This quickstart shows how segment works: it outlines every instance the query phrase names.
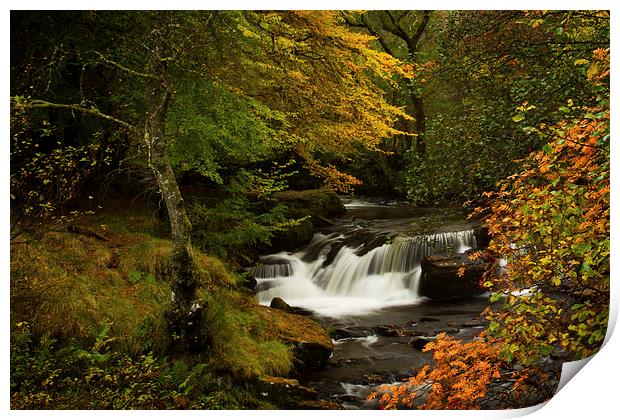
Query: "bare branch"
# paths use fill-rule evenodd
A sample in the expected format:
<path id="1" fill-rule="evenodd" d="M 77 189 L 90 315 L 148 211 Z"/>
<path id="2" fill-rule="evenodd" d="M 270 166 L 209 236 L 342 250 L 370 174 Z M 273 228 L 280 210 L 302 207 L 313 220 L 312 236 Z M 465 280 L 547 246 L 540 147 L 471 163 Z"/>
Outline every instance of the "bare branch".
<path id="1" fill-rule="evenodd" d="M 148 73 L 143 73 L 129 68 L 119 63 L 109 59 L 99 52 L 96 53 L 102 61 L 104 63 L 110 65 L 119 69 L 129 74 L 140 77 L 149 79 L 160 80 L 156 75 Z"/>
<path id="2" fill-rule="evenodd" d="M 28 109 L 39 108 L 51 108 L 71 110 L 94 116 L 120 125 L 133 131 L 137 131 L 137 128 L 131 124 L 107 114 L 103 113 L 94 107 L 87 108 L 77 104 L 64 104 L 54 103 L 42 100 L 33 100 L 29 102 L 20 104 L 20 106 Z"/>

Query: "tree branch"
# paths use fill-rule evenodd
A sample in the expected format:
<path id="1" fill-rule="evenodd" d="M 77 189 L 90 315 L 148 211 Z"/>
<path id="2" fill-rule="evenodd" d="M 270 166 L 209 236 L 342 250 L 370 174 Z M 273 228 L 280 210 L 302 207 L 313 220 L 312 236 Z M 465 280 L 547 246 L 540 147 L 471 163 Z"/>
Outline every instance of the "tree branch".
<path id="1" fill-rule="evenodd" d="M 416 32 L 413 36 L 412 38 L 412 42 L 414 43 L 416 49 L 417 49 L 417 45 L 426 28 L 426 27 L 430 20 L 430 11 L 424 9 L 423 14 L 422 20 L 420 23 Z"/>
<path id="2" fill-rule="evenodd" d="M 29 109 L 38 108 L 50 108 L 71 110 L 94 116 L 120 125 L 133 131 L 137 131 L 137 128 L 133 125 L 117 118 L 103 113 L 94 107 L 89 108 L 76 104 L 64 104 L 54 103 L 42 100 L 33 100 L 29 102 L 19 104 L 19 106 Z"/>
<path id="3" fill-rule="evenodd" d="M 364 26 L 372 36 L 374 36 L 378 41 L 384 51 L 394 57 L 396 57 L 395 53 L 376 30 L 374 30 L 368 21 L 365 14 L 363 15 L 362 16 L 362 21 Z"/>
<path id="4" fill-rule="evenodd" d="M 347 15 L 343 13 L 342 15 L 348 26 L 365 29 L 368 33 L 376 38 L 384 52 L 396 57 L 394 52 L 385 41 L 377 31 L 372 27 L 370 23 L 367 19 L 366 14 L 361 14 L 361 23 L 351 20 Z"/>
<path id="5" fill-rule="evenodd" d="M 150 79 L 159 80 L 159 77 L 153 74 L 147 73 L 142 73 L 124 66 L 117 62 L 113 61 L 109 59 L 99 52 L 95 52 L 99 57 L 103 63 L 110 65 L 119 69 L 129 74 L 140 77 Z"/>

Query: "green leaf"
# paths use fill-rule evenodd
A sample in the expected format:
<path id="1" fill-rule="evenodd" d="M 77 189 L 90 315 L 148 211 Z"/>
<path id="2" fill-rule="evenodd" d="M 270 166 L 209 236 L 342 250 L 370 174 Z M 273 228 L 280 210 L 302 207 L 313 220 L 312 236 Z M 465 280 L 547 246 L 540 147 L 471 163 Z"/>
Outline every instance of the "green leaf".
<path id="1" fill-rule="evenodd" d="M 591 250 L 591 245 L 586 243 L 579 243 L 571 245 L 571 249 L 574 253 L 578 255 L 582 255 Z"/>
<path id="2" fill-rule="evenodd" d="M 553 149 L 551 145 L 547 143 L 543 147 L 543 151 L 547 154 L 553 154 Z"/>
<path id="3" fill-rule="evenodd" d="M 514 116 L 513 115 L 512 120 L 515 122 L 519 122 L 524 120 L 525 118 L 526 117 L 522 114 L 518 114 Z"/>

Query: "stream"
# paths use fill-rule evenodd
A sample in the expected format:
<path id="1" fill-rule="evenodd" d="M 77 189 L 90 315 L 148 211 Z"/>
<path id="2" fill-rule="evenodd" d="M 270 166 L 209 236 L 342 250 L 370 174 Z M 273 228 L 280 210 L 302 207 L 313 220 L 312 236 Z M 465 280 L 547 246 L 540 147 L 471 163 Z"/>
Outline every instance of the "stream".
<path id="1" fill-rule="evenodd" d="M 431 355 L 421 351 L 420 341 L 431 339 L 440 332 L 463 338 L 470 338 L 484 325 L 478 314 L 489 305 L 487 296 L 449 301 L 434 301 L 419 295 L 420 261 L 427 255 L 464 251 L 476 247 L 475 224 L 468 221 L 460 210 L 440 208 L 416 208 L 396 202 L 386 202 L 379 199 L 357 199 L 343 198 L 347 213 L 330 226 L 320 229 L 309 244 L 296 250 L 261 257 L 262 264 L 251 270 L 257 280 L 257 300 L 264 305 L 269 305 L 273 297 L 280 297 L 292 306 L 311 311 L 312 317 L 330 331 L 335 348 L 332 356 L 324 369 L 307 373 L 299 382 L 317 390 L 320 398 L 335 401 L 350 409 L 379 407 L 376 401 L 366 401 L 366 396 L 383 385 L 401 382 L 431 360 Z"/>

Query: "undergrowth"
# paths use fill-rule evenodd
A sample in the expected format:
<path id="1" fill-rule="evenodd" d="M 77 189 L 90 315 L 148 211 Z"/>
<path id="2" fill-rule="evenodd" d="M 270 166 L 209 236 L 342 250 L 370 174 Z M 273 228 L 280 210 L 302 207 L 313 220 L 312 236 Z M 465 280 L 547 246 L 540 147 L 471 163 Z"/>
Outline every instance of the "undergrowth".
<path id="1" fill-rule="evenodd" d="M 11 408 L 263 408 L 266 403 L 254 399 L 247 387 L 252 378 L 263 375 L 286 375 L 292 367 L 291 349 L 271 335 L 269 325 L 257 314 L 252 297 L 244 292 L 238 275 L 230 271 L 222 260 L 199 252 L 195 255 L 200 277 L 198 295 L 208 303 L 204 325 L 208 345 L 203 352 L 183 361 L 168 359 L 167 354 L 169 343 L 165 314 L 169 307 L 171 292 L 168 280 L 171 242 L 154 236 L 157 220 L 151 215 L 133 215 L 106 214 L 80 221 L 80 225 L 104 235 L 107 241 L 66 231 L 49 231 L 40 239 L 11 247 Z"/>

